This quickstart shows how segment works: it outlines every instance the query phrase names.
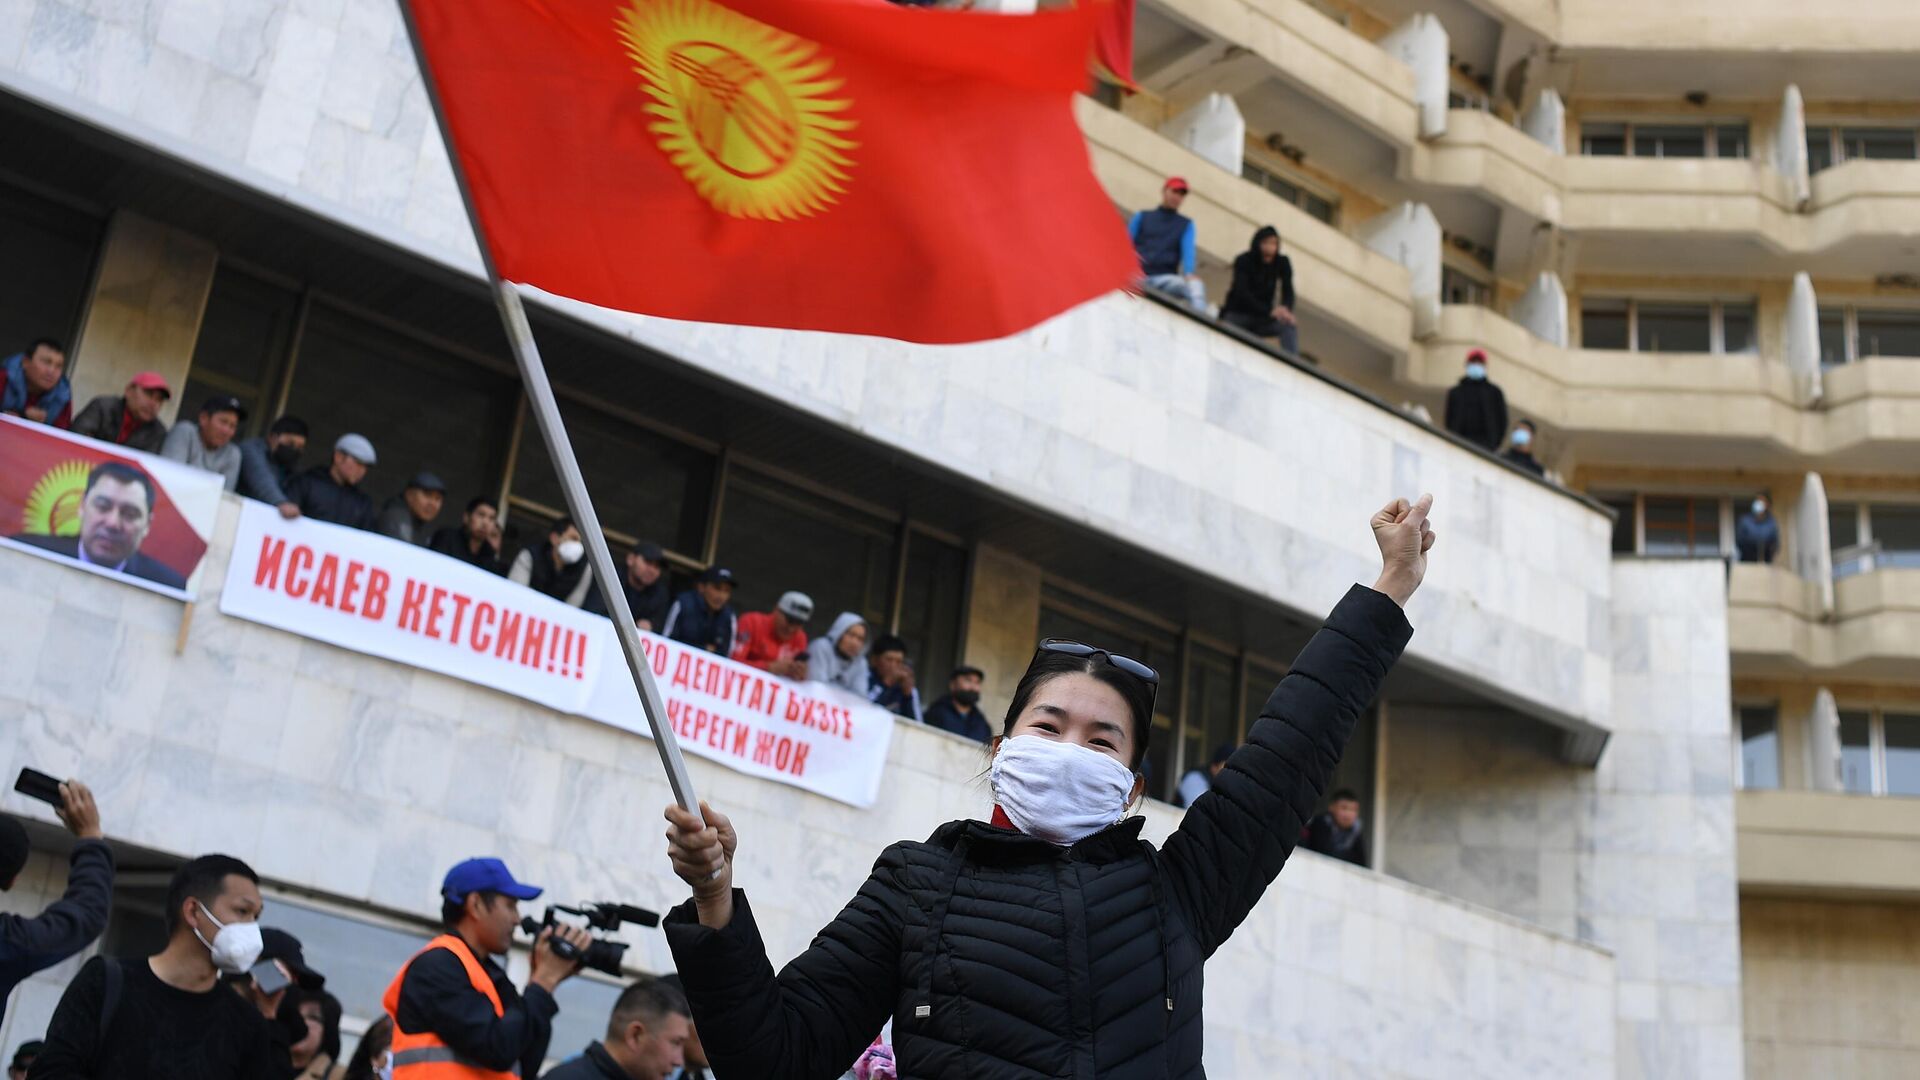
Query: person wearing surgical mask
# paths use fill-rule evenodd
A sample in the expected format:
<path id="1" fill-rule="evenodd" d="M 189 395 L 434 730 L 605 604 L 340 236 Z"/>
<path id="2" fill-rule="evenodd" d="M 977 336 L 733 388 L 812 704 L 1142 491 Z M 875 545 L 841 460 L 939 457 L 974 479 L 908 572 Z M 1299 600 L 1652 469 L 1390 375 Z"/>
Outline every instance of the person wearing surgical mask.
<path id="1" fill-rule="evenodd" d="M 949 821 L 924 841 L 899 842 L 881 854 L 870 877 L 838 917 L 775 977 L 746 894 L 732 885 L 744 839 L 724 814 L 703 803 L 699 814 L 668 807 L 668 858 L 694 894 L 662 922 L 715 1075 L 785 1080 L 839 1075 L 890 1018 L 897 1071 L 902 1076 L 1098 1076 L 1105 1080 L 1201 1076 L 1204 961 L 1225 943 L 1280 871 L 1325 793 L 1353 731 L 1413 633 L 1402 610 L 1422 581 L 1435 535 L 1427 521 L 1432 496 L 1389 502 L 1370 522 L 1384 565 L 1372 589 L 1354 585 L 1271 694 L 1241 746 L 1161 848 L 1140 839 L 1144 818 L 1127 815 L 1140 799 L 1159 676 L 1149 665 L 1096 646 L 1063 640 L 1041 641 L 993 741 L 988 819 Z"/>
<path id="2" fill-rule="evenodd" d="M 1500 454 L 1501 458 L 1537 476 L 1545 477 L 1545 468 L 1535 456 L 1534 442 L 1536 434 L 1535 427 L 1531 421 L 1521 419 L 1509 436 L 1507 449 Z"/>
<path id="3" fill-rule="evenodd" d="M 256 873 L 239 859 L 213 853 L 189 861 L 175 873 L 168 886 L 165 912 L 168 940 L 162 951 L 150 957 L 125 959 L 97 956 L 87 962 L 69 984 L 49 1022 L 45 1049 L 31 1066 L 29 1078 L 140 1077 L 149 1080 L 265 1080 L 281 1075 L 286 1063 L 275 1059 L 271 1022 L 287 989 L 283 986 L 268 994 L 250 975 L 263 950 L 259 921 L 263 906 Z M 244 995 L 222 985 L 222 975 L 248 975 Z"/>
<path id="4" fill-rule="evenodd" d="M 1735 544 L 1741 562 L 1771 563 L 1777 556 L 1780 544 L 1780 531 L 1777 518 L 1772 514 L 1769 500 L 1763 495 L 1758 495 L 1752 501 L 1748 509 L 1736 522 Z"/>
<path id="5" fill-rule="evenodd" d="M 516 557 L 508 573 L 509 579 L 574 607 L 582 607 L 592 587 L 591 573 L 585 558 L 585 548 L 580 531 L 571 519 L 563 517 L 556 521 L 544 540 L 522 549 Z"/>
<path id="6" fill-rule="evenodd" d="M 979 705 L 984 674 L 980 668 L 963 664 L 953 670 L 950 676 L 947 694 L 928 706 L 924 713 L 924 721 L 929 725 L 984 743 L 990 742 L 992 735 L 990 725 Z"/>

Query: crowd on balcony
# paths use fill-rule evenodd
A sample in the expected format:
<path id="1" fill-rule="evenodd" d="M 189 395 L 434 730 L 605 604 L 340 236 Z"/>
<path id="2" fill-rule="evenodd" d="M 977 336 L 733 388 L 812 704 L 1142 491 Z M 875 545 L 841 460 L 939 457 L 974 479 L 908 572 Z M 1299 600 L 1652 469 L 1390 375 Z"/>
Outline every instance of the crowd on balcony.
<path id="1" fill-rule="evenodd" d="M 1218 321 L 1273 343 L 1290 356 L 1299 354 L 1298 324 L 1294 311 L 1296 300 L 1291 260 L 1281 252 L 1282 240 L 1275 226 L 1265 225 L 1255 231 L 1246 250 L 1235 257 L 1227 297 L 1217 311 Z M 1180 211 L 1192 189 L 1184 178 L 1175 176 L 1164 181 L 1159 205 L 1132 214 L 1127 229 L 1140 262 L 1142 284 L 1186 305 L 1203 318 L 1216 317 L 1197 269 L 1197 224 Z M 1466 374 L 1446 397 L 1445 429 L 1534 475 L 1546 478 L 1546 469 L 1536 456 L 1534 423 L 1524 419 L 1511 424 L 1503 391 L 1488 378 L 1486 352 L 1476 349 L 1468 353 Z M 1423 408 L 1415 416 L 1426 420 Z"/>
<path id="2" fill-rule="evenodd" d="M 219 475 L 226 490 L 275 507 L 287 519 L 303 517 L 377 533 L 436 552 L 596 614 L 608 614 L 585 557 L 585 542 L 575 523 L 563 517 L 507 559 L 498 504 L 486 494 L 469 497 L 457 523 L 441 524 L 448 488 L 433 471 L 418 468 L 379 508 L 364 488 L 380 460 L 371 440 L 353 431 L 337 436 L 326 459 L 302 469 L 310 436 L 309 424 L 292 414 L 277 417 L 261 437 L 234 440 L 249 412 L 242 400 L 217 393 L 169 429 L 158 417 L 173 391 L 163 376 L 151 371 L 135 374 L 119 395 L 98 396 L 72 417 L 63 348 L 48 338 L 6 360 L 3 411 L 127 448 L 146 451 Z M 924 704 L 907 644 L 900 636 L 873 633 L 860 613 L 841 612 L 824 637 L 809 639 L 815 604 L 804 591 L 787 591 L 770 611 L 739 613 L 733 605 L 734 573 L 722 564 L 704 568 L 685 591 L 671 595 L 669 563 L 660 544 L 641 539 L 624 554 L 620 585 L 638 628 L 795 680 L 829 683 L 859 695 L 898 716 L 987 743 L 991 729 L 978 707 L 983 672 L 966 664 L 951 671 L 944 696 Z"/>

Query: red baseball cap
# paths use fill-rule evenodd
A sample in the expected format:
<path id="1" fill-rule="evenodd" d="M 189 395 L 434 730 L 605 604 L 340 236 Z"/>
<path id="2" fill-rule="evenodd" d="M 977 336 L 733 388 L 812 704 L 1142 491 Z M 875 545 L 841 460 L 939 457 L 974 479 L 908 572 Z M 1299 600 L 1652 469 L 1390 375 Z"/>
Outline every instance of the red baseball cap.
<path id="1" fill-rule="evenodd" d="M 159 391 L 164 397 L 170 399 L 171 395 L 170 387 L 164 378 L 156 372 L 150 371 L 144 371 L 135 375 L 130 381 L 130 385 L 144 389 Z"/>
<path id="2" fill-rule="evenodd" d="M 1173 189 L 1177 189 L 1184 192 L 1189 190 L 1189 186 L 1187 182 L 1183 177 L 1175 176 L 1168 178 L 1163 185 L 1163 190 Z"/>
<path id="3" fill-rule="evenodd" d="M 1478 361 L 1485 363 L 1488 359 L 1487 353 L 1483 349 L 1475 348 L 1469 351 L 1466 358 L 1468 362 Z"/>

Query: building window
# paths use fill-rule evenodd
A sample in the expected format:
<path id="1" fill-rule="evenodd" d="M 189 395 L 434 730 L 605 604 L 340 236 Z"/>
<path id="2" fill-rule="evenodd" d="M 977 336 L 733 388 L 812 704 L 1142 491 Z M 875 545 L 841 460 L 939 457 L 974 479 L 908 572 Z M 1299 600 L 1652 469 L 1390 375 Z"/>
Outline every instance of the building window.
<path id="1" fill-rule="evenodd" d="M 1739 705 L 1735 715 L 1740 747 L 1738 783 L 1745 790 L 1774 790 L 1781 786 L 1779 723 L 1777 705 Z"/>
<path id="2" fill-rule="evenodd" d="M 1758 350 L 1755 338 L 1756 306 L 1751 299 L 1686 301 L 1646 300 L 1584 296 L 1581 301 L 1581 344 L 1582 348 L 1673 353 L 1750 353 Z"/>
<path id="3" fill-rule="evenodd" d="M 368 486 L 374 493 L 398 493 L 406 478 L 423 469 L 436 473 L 448 487 L 448 503 L 458 509 L 473 495 L 498 493 L 519 390 L 513 378 L 342 310 L 316 303 L 310 312 L 293 373 L 287 410 L 314 425 L 306 462 L 328 461 L 333 440 L 350 430 L 368 437 L 378 452 L 379 464 Z"/>
<path id="4" fill-rule="evenodd" d="M 562 403 L 571 442 L 604 529 L 628 540 L 652 540 L 693 563 L 701 562 L 717 465 L 717 456 L 638 424 L 569 400 Z M 512 496 L 515 509 L 530 511 L 544 523 L 567 513 L 564 495 L 544 441 L 530 416 L 524 420 L 514 464 Z M 538 539 L 540 534 L 519 529 L 521 540 Z"/>
<path id="5" fill-rule="evenodd" d="M 1334 225 L 1338 204 L 1337 199 L 1317 194 L 1291 179 L 1283 176 L 1274 170 L 1248 160 L 1243 160 L 1243 178 L 1261 187 L 1326 224 Z"/>
<path id="6" fill-rule="evenodd" d="M 1648 556 L 1663 557 L 1718 557 L 1722 555 L 1722 520 L 1727 500 L 1713 496 L 1646 495 L 1642 501 L 1642 553 Z"/>
<path id="7" fill-rule="evenodd" d="M 1447 304 L 1492 307 L 1494 293 L 1492 285 L 1452 265 L 1443 265 L 1441 282 L 1443 302 Z"/>
<path id="8" fill-rule="evenodd" d="M 716 564 L 731 568 L 738 576 L 734 605 L 740 611 L 769 611 L 785 590 L 803 590 L 813 601 L 823 630 L 840 611 L 854 611 L 867 621 L 874 637 L 890 628 L 899 522 L 800 488 L 785 480 L 734 467 L 729 472 L 722 508 Z M 920 687 L 938 686 L 941 680 L 926 672 L 915 680 Z M 917 673 L 922 671 L 924 659 L 910 655 Z"/>
<path id="9" fill-rule="evenodd" d="M 1819 308 L 1819 321 L 1822 364 L 1836 365 L 1874 357 L 1920 358 L 1920 309 L 1887 309 L 1859 308 L 1852 305 L 1836 305 Z"/>
<path id="10" fill-rule="evenodd" d="M 298 293 L 222 263 L 217 269 L 202 319 L 182 397 L 182 417 L 216 394 L 236 395 L 250 410 L 241 435 L 262 434 L 273 421 L 297 329 L 301 301 Z M 309 463 L 319 463 L 321 454 L 309 450 Z"/>
<path id="11" fill-rule="evenodd" d="M 1858 794 L 1920 797 L 1920 713 L 1871 708 L 1840 710 L 1842 786 L 1846 792 Z"/>
<path id="12" fill-rule="evenodd" d="M 1920 568 L 1920 504 L 1846 502 L 1829 504 L 1829 525 L 1834 577 L 1838 579 L 1883 568 Z"/>
<path id="13" fill-rule="evenodd" d="M 38 337 L 54 337 L 71 349 L 78 332 L 104 230 L 102 219 L 0 183 L 0 251 L 8 254 L 0 260 L 0 356 L 10 356 Z M 84 397 L 72 403 L 76 415 L 86 403 Z M 93 388 L 118 393 L 120 386 Z"/>
<path id="14" fill-rule="evenodd" d="M 1715 123 L 1647 123 L 1603 120 L 1581 122 L 1581 154 L 1588 156 L 1625 156 L 1649 158 L 1717 158 L 1744 159 L 1750 155 L 1749 125 L 1739 121 Z"/>
<path id="15" fill-rule="evenodd" d="M 1642 494 L 1600 496 L 1602 502 L 1617 512 L 1611 548 L 1615 555 L 1640 555 L 1651 557 L 1720 558 L 1732 554 L 1733 499 L 1719 495 Z"/>
<path id="16" fill-rule="evenodd" d="M 1807 130 L 1808 160 L 1810 171 L 1817 172 L 1849 160 L 1914 160 L 1920 157 L 1920 127 L 1810 126 Z"/>
<path id="17" fill-rule="evenodd" d="M 954 667 L 965 659 L 960 638 L 968 565 L 968 550 L 922 531 L 909 531 L 896 632 L 908 643 L 909 654 L 922 673 L 917 683 L 926 704 L 945 694 L 948 677 Z M 830 623 L 817 619 L 823 632 Z M 836 613 L 821 613 L 829 618 Z"/>

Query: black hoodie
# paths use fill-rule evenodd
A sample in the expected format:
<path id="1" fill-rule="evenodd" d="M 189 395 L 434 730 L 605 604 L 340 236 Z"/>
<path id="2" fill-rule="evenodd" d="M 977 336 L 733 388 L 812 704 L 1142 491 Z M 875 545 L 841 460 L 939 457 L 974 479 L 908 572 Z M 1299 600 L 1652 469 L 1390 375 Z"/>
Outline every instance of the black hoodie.
<path id="1" fill-rule="evenodd" d="M 1231 285 L 1221 313 L 1233 312 L 1263 319 L 1270 318 L 1277 287 L 1279 294 L 1279 305 L 1292 310 L 1295 300 L 1290 259 L 1282 253 L 1269 263 L 1261 257 L 1259 250 L 1261 242 L 1268 237 L 1278 238 L 1277 230 L 1271 226 L 1263 226 L 1254 234 L 1248 250 L 1235 257 Z"/>

